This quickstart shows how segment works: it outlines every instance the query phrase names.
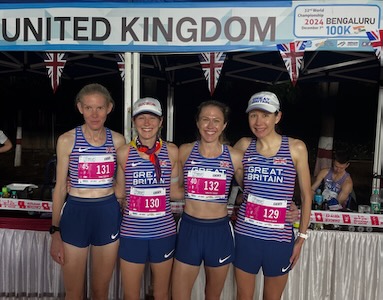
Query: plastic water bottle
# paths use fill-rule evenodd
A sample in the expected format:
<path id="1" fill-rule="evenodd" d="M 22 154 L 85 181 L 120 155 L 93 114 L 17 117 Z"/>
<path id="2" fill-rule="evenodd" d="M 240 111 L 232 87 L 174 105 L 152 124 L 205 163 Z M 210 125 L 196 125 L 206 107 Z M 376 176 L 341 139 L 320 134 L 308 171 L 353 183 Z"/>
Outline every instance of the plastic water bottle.
<path id="1" fill-rule="evenodd" d="M 2 192 L 3 196 L 1 197 L 5 198 L 9 198 L 10 196 L 8 189 L 5 185 L 3 188 L 2 186 Z"/>
<path id="2" fill-rule="evenodd" d="M 323 201 L 323 197 L 321 193 L 321 190 L 319 189 L 317 189 L 315 194 L 314 197 L 314 209 L 319 210 L 321 207 Z"/>
<path id="3" fill-rule="evenodd" d="M 379 190 L 375 189 L 374 188 L 373 193 L 370 198 L 371 212 L 371 213 L 375 214 L 379 214 L 380 212 L 380 208 L 381 204 L 379 194 Z"/>

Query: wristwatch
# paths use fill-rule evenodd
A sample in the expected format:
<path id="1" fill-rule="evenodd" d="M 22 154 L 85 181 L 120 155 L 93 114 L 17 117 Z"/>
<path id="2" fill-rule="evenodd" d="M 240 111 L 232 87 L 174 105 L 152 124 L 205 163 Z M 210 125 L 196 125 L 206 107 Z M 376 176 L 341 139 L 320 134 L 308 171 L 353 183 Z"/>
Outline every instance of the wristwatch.
<path id="1" fill-rule="evenodd" d="M 60 227 L 59 227 L 52 225 L 49 229 L 49 233 L 52 234 L 56 232 L 60 232 Z"/>
<path id="2" fill-rule="evenodd" d="M 297 236 L 302 238 L 306 240 L 309 236 L 306 232 L 306 234 L 299 232 L 298 232 Z"/>

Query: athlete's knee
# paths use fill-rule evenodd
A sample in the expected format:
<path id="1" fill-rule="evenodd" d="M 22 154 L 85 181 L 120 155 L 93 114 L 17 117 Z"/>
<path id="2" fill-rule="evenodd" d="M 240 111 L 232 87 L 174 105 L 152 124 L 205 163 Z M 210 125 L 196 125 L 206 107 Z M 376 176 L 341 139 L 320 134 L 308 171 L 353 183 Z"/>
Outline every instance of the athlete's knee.
<path id="1" fill-rule="evenodd" d="M 65 290 L 65 300 L 83 300 L 84 298 L 84 291 L 79 292 L 79 291 L 76 292 L 72 290 Z"/>
<path id="2" fill-rule="evenodd" d="M 237 296 L 236 300 L 252 300 L 254 296 L 254 291 L 237 288 Z"/>
<path id="3" fill-rule="evenodd" d="M 108 295 L 108 291 L 94 290 L 91 292 L 92 296 L 91 299 L 94 300 L 107 300 L 109 299 Z"/>
<path id="4" fill-rule="evenodd" d="M 159 300 L 169 300 L 169 289 L 163 289 L 159 290 L 156 291 L 156 290 L 153 291 L 153 295 L 154 299 Z"/>

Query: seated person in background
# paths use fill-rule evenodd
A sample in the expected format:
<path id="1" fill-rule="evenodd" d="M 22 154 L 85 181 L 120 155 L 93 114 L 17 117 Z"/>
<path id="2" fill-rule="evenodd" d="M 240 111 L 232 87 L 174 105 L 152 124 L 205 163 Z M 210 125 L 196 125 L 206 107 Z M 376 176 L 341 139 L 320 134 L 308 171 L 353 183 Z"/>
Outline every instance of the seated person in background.
<path id="1" fill-rule="evenodd" d="M 353 190 L 353 182 L 350 175 L 346 170 L 349 165 L 349 156 L 345 151 L 340 151 L 335 153 L 335 155 L 332 168 L 328 169 L 322 169 L 318 174 L 312 186 L 312 190 L 315 191 L 321 186 L 323 186 L 323 201 L 327 201 L 330 210 L 336 210 L 346 208 L 351 197 L 351 194 Z"/>
<path id="2" fill-rule="evenodd" d="M 3 153 L 9 151 L 12 147 L 13 146 L 11 141 L 10 140 L 4 133 L 1 129 L 0 132 L 0 145 L 3 145 L 0 148 L 0 153 Z"/>

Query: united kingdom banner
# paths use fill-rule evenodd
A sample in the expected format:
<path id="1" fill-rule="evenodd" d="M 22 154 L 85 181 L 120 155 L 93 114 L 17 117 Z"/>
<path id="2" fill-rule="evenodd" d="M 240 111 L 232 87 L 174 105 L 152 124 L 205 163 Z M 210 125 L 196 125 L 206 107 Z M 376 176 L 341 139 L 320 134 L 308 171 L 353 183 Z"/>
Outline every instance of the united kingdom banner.
<path id="1" fill-rule="evenodd" d="M 205 53 L 200 53 L 199 56 L 200 61 L 202 69 L 204 73 L 204 75 L 208 83 L 208 87 L 210 91 L 211 96 L 214 92 L 217 85 L 226 56 L 227 55 L 223 52 L 209 52 Z"/>
<path id="2" fill-rule="evenodd" d="M 59 85 L 60 79 L 61 76 L 66 62 L 66 55 L 65 53 L 53 52 L 46 52 L 44 62 L 45 62 L 48 73 L 49 78 L 51 79 L 51 83 L 54 94 L 55 93 Z"/>
<path id="3" fill-rule="evenodd" d="M 289 73 L 292 84 L 295 86 L 299 76 L 299 72 L 303 65 L 303 59 L 304 53 L 306 46 L 307 41 L 295 41 L 290 43 L 282 44 L 277 44 L 277 47 Z"/>
<path id="4" fill-rule="evenodd" d="M 377 30 L 366 32 L 366 33 L 370 41 L 371 46 L 374 48 L 376 56 L 379 60 L 381 57 L 382 50 L 383 44 L 383 29 L 379 29 Z"/>
<path id="5" fill-rule="evenodd" d="M 119 54 L 116 55 L 117 59 L 117 61 L 118 69 L 119 69 L 122 81 L 126 80 L 125 79 L 125 59 L 124 54 L 119 53 Z"/>

